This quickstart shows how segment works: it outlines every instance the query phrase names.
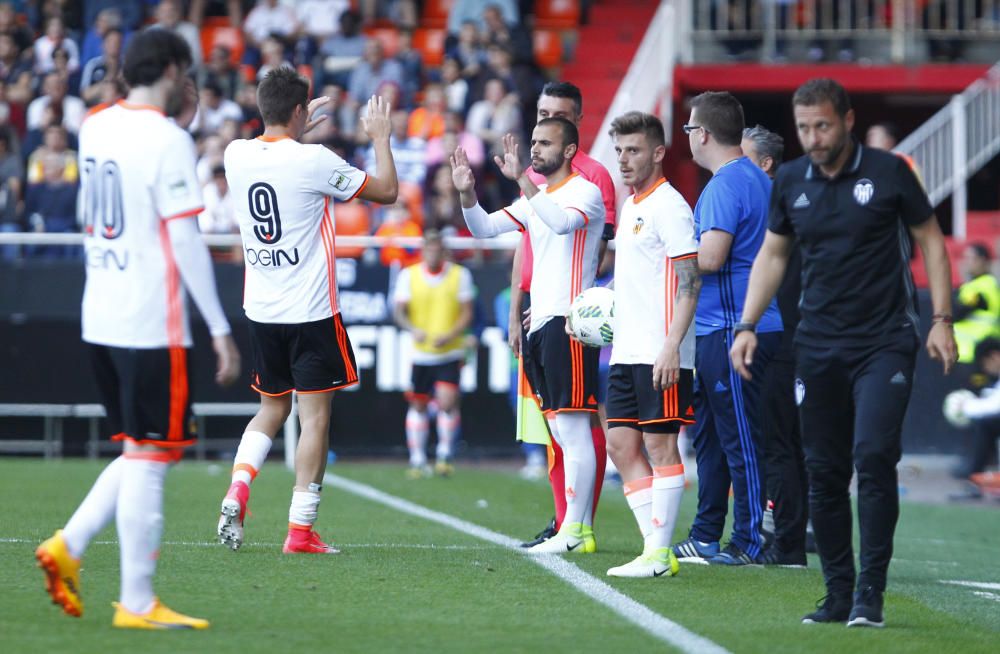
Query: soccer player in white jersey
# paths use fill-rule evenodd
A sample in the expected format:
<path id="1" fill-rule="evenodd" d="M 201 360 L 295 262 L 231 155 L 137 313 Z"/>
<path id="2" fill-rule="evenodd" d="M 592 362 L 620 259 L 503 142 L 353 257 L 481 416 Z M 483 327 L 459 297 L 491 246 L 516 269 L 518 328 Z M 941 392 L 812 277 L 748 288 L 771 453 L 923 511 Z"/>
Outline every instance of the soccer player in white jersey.
<path id="1" fill-rule="evenodd" d="M 625 495 L 644 539 L 643 553 L 632 562 L 608 570 L 608 576 L 631 577 L 673 576 L 679 569 L 670 545 L 685 483 L 684 470 L 676 441 L 681 426 L 693 422 L 692 393 L 695 350 L 693 322 L 700 286 L 697 264 L 697 245 L 691 208 L 661 174 L 665 150 L 664 129 L 659 119 L 647 113 L 629 112 L 612 121 L 611 132 L 623 180 L 634 192 L 622 205 L 616 236 L 615 283 L 615 328 L 608 393 L 609 454 L 622 476 Z"/>
<path id="2" fill-rule="evenodd" d="M 282 67 L 269 72 L 258 87 L 257 101 L 266 128 L 263 135 L 255 139 L 234 141 L 225 149 L 224 161 L 228 183 L 235 199 L 246 264 L 244 308 L 249 322 L 253 360 L 252 388 L 260 394 L 261 408 L 246 428 L 235 457 L 231 485 L 222 503 L 218 531 L 221 542 L 236 550 L 241 545 L 249 487 L 266 458 L 276 434 L 290 414 L 293 390 L 298 394 L 301 429 L 295 460 L 296 476 L 289 513 L 289 528 L 283 548 L 284 553 L 337 553 L 314 530 L 327 458 L 333 391 L 359 383 L 354 354 L 340 315 L 336 280 L 334 199 L 344 201 L 359 198 L 389 205 L 397 199 L 398 183 L 389 143 L 389 106 L 381 98 L 371 97 L 362 124 L 375 149 L 377 173 L 372 177 L 353 167 L 324 146 L 301 144 L 298 139 L 327 116 L 310 121 L 309 116 L 329 100 L 325 96 L 308 102 L 309 82 L 291 69 Z"/>
<path id="3" fill-rule="evenodd" d="M 531 138 L 531 169 L 545 176 L 546 183 L 536 186 L 522 168 L 514 136 L 504 136 L 504 157 L 495 160 L 503 175 L 517 182 L 524 196 L 506 208 L 488 215 L 476 200 L 474 177 L 464 151 L 458 147 L 452 159 L 454 183 L 460 194 L 465 220 L 474 237 L 485 238 L 516 230 L 528 230 L 534 250 L 531 289 L 532 306 L 526 348 L 530 354 L 526 372 L 547 416 L 553 437 L 564 451 L 566 514 L 558 534 L 528 549 L 534 553 L 596 552 L 591 521 L 596 472 L 596 463 L 589 416 L 597 410 L 596 393 L 599 349 L 584 347 L 565 333 L 565 319 L 573 297 L 593 285 L 597 263 L 597 253 L 605 221 L 605 209 L 599 188 L 571 170 L 571 162 L 579 147 L 577 126 L 564 118 L 549 118 L 538 121 Z"/>
<path id="4" fill-rule="evenodd" d="M 124 453 L 106 467 L 65 527 L 39 546 L 35 554 L 45 573 L 47 589 L 55 603 L 72 616 L 83 614 L 79 577 L 80 560 L 89 542 L 115 517 L 120 545 L 121 591 L 112 622 L 114 627 L 143 629 L 206 628 L 209 622 L 170 611 L 154 596 L 152 584 L 160 545 L 164 478 L 168 468 L 195 439 L 189 401 L 188 350 L 192 345 L 184 296 L 189 293 L 208 324 L 218 361 L 216 381 L 228 385 L 238 376 L 239 358 L 217 295 L 210 255 L 200 236 L 196 220 L 204 205 L 195 171 L 195 147 L 182 122 L 167 118 L 184 113 L 189 124 L 197 95 L 184 94 L 191 54 L 183 39 L 165 30 L 147 30 L 134 36 L 124 58 L 123 75 L 131 89 L 126 100 L 90 117 L 80 130 L 81 196 L 79 205 L 84 234 L 86 281 L 82 306 L 83 341 L 89 342 L 97 383 L 115 440 L 124 440 Z"/>

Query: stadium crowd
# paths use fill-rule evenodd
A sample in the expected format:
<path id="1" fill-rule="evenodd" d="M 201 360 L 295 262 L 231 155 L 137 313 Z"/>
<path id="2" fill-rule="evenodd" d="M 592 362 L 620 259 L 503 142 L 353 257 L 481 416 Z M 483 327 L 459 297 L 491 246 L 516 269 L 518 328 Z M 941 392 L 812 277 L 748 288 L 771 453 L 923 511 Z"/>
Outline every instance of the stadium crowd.
<path id="1" fill-rule="evenodd" d="M 305 142 L 325 144 L 348 161 L 372 171 L 374 156 L 358 118 L 364 101 L 376 92 L 392 103 L 392 147 L 399 166 L 401 190 L 398 204 L 376 209 L 357 201 L 338 208 L 338 234 L 419 235 L 431 228 L 448 235 L 467 235 L 446 155 L 461 143 L 483 180 L 483 205 L 500 207 L 515 196 L 518 190 L 493 168 L 491 155 L 503 151 L 499 141 L 507 131 L 523 135 L 533 121 L 535 99 L 545 79 L 533 58 L 530 32 L 518 27 L 534 3 L 514 0 L 461 0 L 454 3 L 444 26 L 445 43 L 415 43 L 419 7 L 411 0 L 385 2 L 337 0 L 53 0 L 0 2 L 0 232 L 75 232 L 78 173 L 76 136 L 87 113 L 125 97 L 120 71 L 123 50 L 136 30 L 152 25 L 180 34 L 191 48 L 195 62 L 192 71 L 199 88 L 199 113 L 189 129 L 196 142 L 206 207 L 198 222 L 204 233 L 235 233 L 237 229 L 221 155 L 231 140 L 258 136 L 264 130 L 255 99 L 258 83 L 271 68 L 292 66 L 312 80 L 314 96 L 328 95 L 327 119 Z M 0 257 L 74 257 L 79 248 L 5 246 Z M 383 263 L 413 263 L 419 253 L 388 247 L 380 253 Z"/>

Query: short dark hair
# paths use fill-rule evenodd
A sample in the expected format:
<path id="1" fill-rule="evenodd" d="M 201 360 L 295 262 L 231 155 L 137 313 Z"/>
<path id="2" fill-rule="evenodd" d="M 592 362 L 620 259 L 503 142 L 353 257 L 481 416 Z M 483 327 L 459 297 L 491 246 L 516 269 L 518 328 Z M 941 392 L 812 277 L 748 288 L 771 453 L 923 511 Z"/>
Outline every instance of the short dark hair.
<path id="1" fill-rule="evenodd" d="M 637 111 L 631 111 L 617 117 L 612 121 L 609 135 L 614 136 L 640 133 L 644 134 L 647 140 L 654 148 L 665 144 L 665 133 L 663 125 L 659 118 L 651 114 Z"/>
<path id="2" fill-rule="evenodd" d="M 829 101 L 838 115 L 843 118 L 851 108 L 850 99 L 844 87 L 837 81 L 827 78 L 818 78 L 807 81 L 795 91 L 792 101 L 793 106 L 815 106 Z"/>
<path id="3" fill-rule="evenodd" d="M 729 92 L 704 92 L 691 99 L 689 106 L 698 112 L 698 120 L 701 126 L 714 137 L 719 144 L 725 146 L 736 146 L 740 145 L 745 124 L 744 116 L 742 107 L 738 100 Z"/>
<path id="4" fill-rule="evenodd" d="M 975 351 L 975 361 L 980 364 L 988 357 L 995 352 L 1000 352 L 1000 339 L 993 337 L 988 337 L 976 344 Z"/>
<path id="5" fill-rule="evenodd" d="M 168 67 L 174 63 L 184 74 L 193 61 L 190 49 L 185 39 L 170 31 L 154 27 L 145 29 L 133 36 L 125 53 L 122 70 L 125 81 L 131 87 L 152 85 L 161 78 Z"/>
<path id="6" fill-rule="evenodd" d="M 549 82 L 544 85 L 540 95 L 561 98 L 567 98 L 573 101 L 575 111 L 578 116 L 582 114 L 582 94 L 579 88 L 575 85 L 569 82 L 561 81 L 563 82 Z"/>
<path id="7" fill-rule="evenodd" d="M 989 246 L 981 242 L 972 242 L 967 244 L 967 248 L 973 251 L 981 258 L 988 260 L 992 260 L 992 255 Z"/>
<path id="8" fill-rule="evenodd" d="M 783 158 L 784 142 L 782 137 L 758 124 L 752 128 L 746 128 L 743 133 L 743 138 L 751 140 L 760 156 L 770 156 L 774 164 L 775 171 Z"/>
<path id="9" fill-rule="evenodd" d="M 577 127 L 574 123 L 563 117 L 548 117 L 537 122 L 536 127 L 542 127 L 550 125 L 555 125 L 560 127 L 563 147 L 570 145 L 579 145 L 579 132 Z"/>
<path id="10" fill-rule="evenodd" d="M 268 72 L 258 86 L 256 97 L 259 109 L 265 125 L 287 125 L 291 119 L 295 106 L 307 107 L 310 82 L 293 69 L 285 66 L 280 66 Z"/>

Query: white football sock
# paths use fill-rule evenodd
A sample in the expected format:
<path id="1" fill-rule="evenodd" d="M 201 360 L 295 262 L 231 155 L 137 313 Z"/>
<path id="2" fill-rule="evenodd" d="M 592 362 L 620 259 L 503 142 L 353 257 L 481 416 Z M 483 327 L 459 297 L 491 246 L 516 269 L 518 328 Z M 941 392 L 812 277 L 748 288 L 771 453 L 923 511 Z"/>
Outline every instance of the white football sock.
<path id="1" fill-rule="evenodd" d="M 407 410 L 405 425 L 406 434 L 411 466 L 421 466 L 426 464 L 426 443 L 428 438 L 429 422 L 427 414 L 411 407 Z"/>
<path id="2" fill-rule="evenodd" d="M 673 534 L 683 494 L 685 481 L 683 464 L 655 468 L 652 489 L 651 519 L 652 532 L 647 542 L 653 548 L 669 547 Z"/>
<path id="3" fill-rule="evenodd" d="M 293 493 L 289 511 L 289 521 L 290 527 L 311 528 L 316 522 L 318 515 L 318 507 L 321 499 L 319 491 L 301 491 L 295 490 Z"/>
<path id="4" fill-rule="evenodd" d="M 653 477 L 649 476 L 623 483 L 623 488 L 626 500 L 633 513 L 645 544 L 652 532 L 651 515 L 652 489 Z"/>
<path id="5" fill-rule="evenodd" d="M 119 456 L 106 466 L 84 499 L 65 526 L 62 534 L 70 555 L 77 559 L 81 558 L 91 540 L 108 524 L 115 514 L 124 461 L 123 457 Z"/>
<path id="6" fill-rule="evenodd" d="M 460 411 L 456 408 L 448 412 L 440 411 L 437 416 L 437 435 L 436 458 L 439 461 L 449 461 L 453 455 L 453 446 L 461 425 Z"/>
<path id="7" fill-rule="evenodd" d="M 555 414 L 559 445 L 563 450 L 567 508 L 563 524 L 584 523 L 591 511 L 596 473 L 596 461 L 591 432 L 589 414 L 585 412 L 566 412 Z"/>
<path id="8" fill-rule="evenodd" d="M 232 477 L 232 482 L 242 481 L 248 485 L 254 480 L 267 457 L 273 442 L 266 434 L 256 431 L 248 431 L 243 434 L 235 456 Z"/>
<path id="9" fill-rule="evenodd" d="M 121 588 L 120 603 L 132 613 L 143 614 L 151 610 L 154 601 L 153 584 L 163 526 L 162 508 L 164 479 L 169 466 L 166 462 L 135 458 L 125 456 L 117 504 L 117 524 L 120 547 L 121 571 Z"/>

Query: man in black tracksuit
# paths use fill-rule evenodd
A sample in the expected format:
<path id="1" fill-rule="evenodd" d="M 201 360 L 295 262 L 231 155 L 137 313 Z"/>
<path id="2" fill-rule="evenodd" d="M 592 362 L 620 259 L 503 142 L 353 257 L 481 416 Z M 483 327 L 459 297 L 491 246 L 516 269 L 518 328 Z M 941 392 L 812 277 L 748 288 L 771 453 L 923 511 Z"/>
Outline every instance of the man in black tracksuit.
<path id="1" fill-rule="evenodd" d="M 734 327 L 733 366 L 746 376 L 756 346 L 755 323 L 780 284 L 795 238 L 803 260 L 801 318 L 796 337 L 796 401 L 799 407 L 809 481 L 809 507 L 827 589 L 823 603 L 802 622 L 847 622 L 849 626 L 883 626 L 883 596 L 899 510 L 896 466 L 901 454 L 901 428 L 912 386 L 918 339 L 916 295 L 909 269 L 909 233 L 922 250 L 926 264 L 934 311 L 927 346 L 931 358 L 941 360 L 947 374 L 957 357 L 952 325 L 950 267 L 944 240 L 923 189 L 906 163 L 896 155 L 864 147 L 850 136 L 855 119 L 845 89 L 832 79 L 811 80 L 797 90 L 792 100 L 797 132 L 806 156 L 781 166 L 773 188 L 768 232 L 752 270 L 742 321 Z M 860 573 L 855 573 L 849 484 L 855 468 L 858 475 L 858 504 L 860 531 Z"/>

